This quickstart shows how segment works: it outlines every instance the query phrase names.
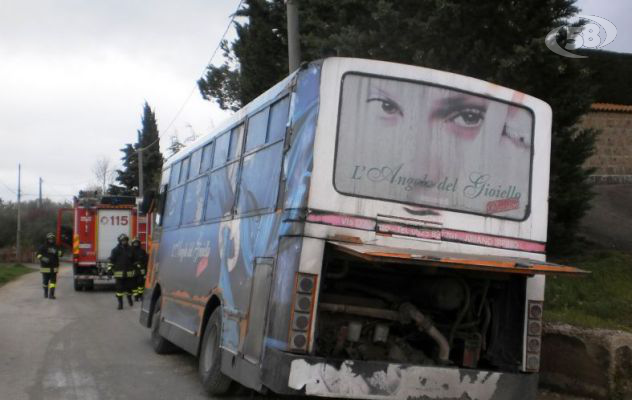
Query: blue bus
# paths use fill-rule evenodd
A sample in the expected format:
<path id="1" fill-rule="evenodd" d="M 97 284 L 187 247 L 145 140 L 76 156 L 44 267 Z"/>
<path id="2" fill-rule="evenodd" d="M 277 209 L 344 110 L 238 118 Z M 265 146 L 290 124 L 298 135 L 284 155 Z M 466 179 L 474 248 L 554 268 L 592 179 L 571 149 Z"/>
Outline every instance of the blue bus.
<path id="1" fill-rule="evenodd" d="M 427 398 L 432 399 L 535 399 L 540 354 L 545 274 L 578 274 L 583 271 L 545 261 L 552 110 L 546 103 L 520 92 L 465 76 L 414 66 L 352 58 L 327 58 L 303 66 L 230 117 L 222 126 L 183 149 L 165 165 L 154 213 L 150 259 L 140 322 L 150 329 L 154 351 L 164 354 L 176 346 L 198 357 L 201 383 L 212 396 L 226 393 L 234 382 L 261 392 L 354 398 L 389 399 Z"/>

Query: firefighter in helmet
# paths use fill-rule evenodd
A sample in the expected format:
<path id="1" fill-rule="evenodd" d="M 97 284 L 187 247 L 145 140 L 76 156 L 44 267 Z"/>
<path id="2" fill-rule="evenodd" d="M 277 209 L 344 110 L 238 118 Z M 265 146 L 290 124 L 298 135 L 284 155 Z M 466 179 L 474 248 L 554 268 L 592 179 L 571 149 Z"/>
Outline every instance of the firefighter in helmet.
<path id="1" fill-rule="evenodd" d="M 48 233 L 46 236 L 46 242 L 39 247 L 37 253 L 37 257 L 40 262 L 43 282 L 44 298 L 55 299 L 56 278 L 59 266 L 59 259 L 63 254 L 61 248 L 56 245 L 56 236 L 52 233 Z"/>
<path id="2" fill-rule="evenodd" d="M 129 238 L 125 233 L 118 236 L 118 245 L 114 247 L 111 253 L 108 264 L 108 273 L 111 273 L 115 279 L 115 293 L 118 303 L 118 310 L 123 309 L 123 297 L 127 296 L 129 305 L 133 306 L 132 290 L 135 286 L 136 269 L 133 249 L 129 244 Z"/>
<path id="3" fill-rule="evenodd" d="M 142 248 L 140 240 L 138 236 L 132 241 L 132 247 L 137 270 L 136 286 L 133 291 L 136 301 L 140 301 L 144 292 L 144 284 L 145 280 L 148 257 L 147 252 Z"/>

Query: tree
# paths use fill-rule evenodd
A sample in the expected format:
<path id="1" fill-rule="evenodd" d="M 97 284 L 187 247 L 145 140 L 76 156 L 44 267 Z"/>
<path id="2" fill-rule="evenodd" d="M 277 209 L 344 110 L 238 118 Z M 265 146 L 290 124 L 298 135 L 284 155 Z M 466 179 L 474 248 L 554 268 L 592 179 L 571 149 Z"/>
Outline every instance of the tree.
<path id="1" fill-rule="evenodd" d="M 333 55 L 369 58 L 424 66 L 476 77 L 521 91 L 542 99 L 550 104 L 554 111 L 549 222 L 549 242 L 552 250 L 560 250 L 564 244 L 572 243 L 578 223 L 588 208 L 592 194 L 587 179 L 591 172 L 582 166 L 594 147 L 595 132 L 576 128 L 580 117 L 588 110 L 592 100 L 593 89 L 587 64 L 581 60 L 564 58 L 548 50 L 544 43 L 545 36 L 556 27 L 568 25 L 568 20 L 578 13 L 574 0 L 542 0 L 527 2 L 487 0 L 476 2 L 456 0 L 378 0 L 369 2 L 360 0 L 302 0 L 300 4 L 301 48 L 304 61 Z M 241 107 L 287 74 L 287 35 L 283 0 L 246 0 L 237 15 L 247 18 L 247 23 L 236 23 L 237 37 L 231 44 L 222 44 L 227 60 L 221 67 L 209 66 L 204 77 L 197 82 L 201 93 L 206 100 L 214 99 L 224 109 L 235 109 Z"/>
<path id="2" fill-rule="evenodd" d="M 171 157 L 177 153 L 183 148 L 185 147 L 185 144 L 181 142 L 178 136 L 177 131 L 175 134 L 170 137 L 171 143 L 167 149 L 168 153 L 169 151 L 168 157 Z"/>
<path id="3" fill-rule="evenodd" d="M 99 188 L 102 194 L 107 192 L 109 185 L 113 183 L 114 175 L 114 171 L 111 165 L 110 158 L 103 156 L 101 156 L 94 162 L 93 166 L 92 171 L 98 183 Z"/>
<path id="4" fill-rule="evenodd" d="M 41 208 L 36 200 L 28 201 L 21 204 L 22 222 L 22 228 L 21 242 L 25 252 L 30 251 L 43 242 L 48 232 L 56 232 L 56 226 L 57 212 L 59 208 L 70 207 L 71 205 L 67 203 L 60 203 L 54 202 L 49 199 L 43 199 Z M 0 201 L 0 249 L 6 249 L 15 246 L 17 218 L 17 205 L 13 202 L 4 203 Z"/>
<path id="5" fill-rule="evenodd" d="M 155 113 L 151 109 L 146 101 L 143 108 L 143 115 L 141 120 L 142 128 L 137 131 L 138 141 L 134 144 L 127 144 L 121 150 L 124 154 L 121 159 L 123 163 L 123 168 L 116 171 L 117 175 L 116 179 L 122 186 L 110 185 L 109 192 L 113 194 L 130 195 L 137 195 L 139 186 L 138 165 L 138 150 L 143 148 L 143 163 L 144 187 L 148 190 L 158 187 L 162 170 L 163 158 L 159 146 L 159 133 Z"/>

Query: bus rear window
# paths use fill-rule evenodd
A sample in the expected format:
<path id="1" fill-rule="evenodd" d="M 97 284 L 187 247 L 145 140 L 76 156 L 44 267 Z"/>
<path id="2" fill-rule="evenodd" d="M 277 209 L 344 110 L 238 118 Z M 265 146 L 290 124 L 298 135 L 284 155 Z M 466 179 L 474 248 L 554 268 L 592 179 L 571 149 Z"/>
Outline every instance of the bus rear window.
<path id="1" fill-rule="evenodd" d="M 347 74 L 343 79 L 337 139 L 334 184 L 339 192 L 353 196 L 373 198 L 520 220 L 527 218 L 530 198 L 530 183 L 533 129 L 533 113 L 527 108 L 470 93 L 423 83 L 356 74 Z"/>

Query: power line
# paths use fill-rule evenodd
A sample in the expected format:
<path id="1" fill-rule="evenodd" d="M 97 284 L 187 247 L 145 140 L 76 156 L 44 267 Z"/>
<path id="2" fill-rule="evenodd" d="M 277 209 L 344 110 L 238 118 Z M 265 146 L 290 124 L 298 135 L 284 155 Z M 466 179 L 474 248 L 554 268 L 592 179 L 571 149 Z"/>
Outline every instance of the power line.
<path id="1" fill-rule="evenodd" d="M 197 81 L 192 88 L 189 94 L 186 99 L 173 118 L 166 128 L 158 137 L 155 141 L 144 147 L 136 150 L 138 152 L 143 151 L 151 147 L 160 141 L 164 134 L 168 132 L 188 103 L 197 89 Z M 225 37 L 233 23 L 237 13 L 241 7 L 243 0 L 240 1 L 235 11 L 231 16 L 230 20 L 223 34 L 211 56 L 205 66 L 200 76 L 203 76 L 205 70 L 212 62 L 217 52 L 221 47 L 222 42 L 224 41 Z"/>
<path id="2" fill-rule="evenodd" d="M 17 193 L 7 185 L 4 182 L 0 181 L 0 185 L 1 184 L 10 192 L 15 195 L 17 195 Z"/>

